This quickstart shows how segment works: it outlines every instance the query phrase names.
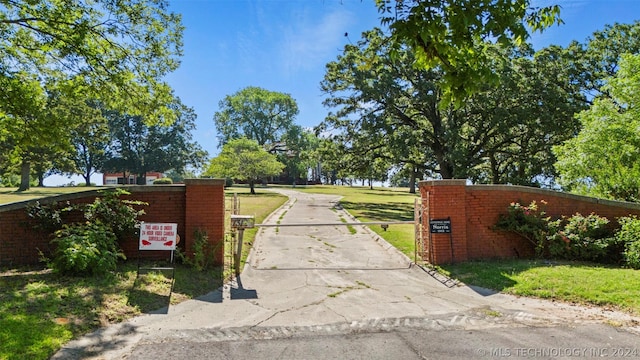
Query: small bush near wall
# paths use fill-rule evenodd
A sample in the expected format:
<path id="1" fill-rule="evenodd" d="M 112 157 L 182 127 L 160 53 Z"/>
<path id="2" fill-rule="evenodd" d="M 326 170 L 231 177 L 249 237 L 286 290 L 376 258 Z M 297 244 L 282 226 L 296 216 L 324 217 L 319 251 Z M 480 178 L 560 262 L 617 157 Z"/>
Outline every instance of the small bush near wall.
<path id="1" fill-rule="evenodd" d="M 536 250 L 536 256 L 541 258 L 546 257 L 558 259 L 589 261 L 604 263 L 625 263 L 632 268 L 640 268 L 640 220 L 634 217 L 630 218 L 619 218 L 622 227 L 614 236 L 614 232 L 610 226 L 610 220 L 595 214 L 591 214 L 587 216 L 577 213 L 572 216 L 553 220 L 544 211 L 545 201 L 538 203 L 534 201 L 525 206 L 518 203 L 510 203 L 505 214 L 500 214 L 499 218 L 493 228 L 514 233 L 526 239 L 533 244 Z"/>
<path id="2" fill-rule="evenodd" d="M 577 213 L 569 218 L 564 218 L 549 222 L 549 233 L 546 246 L 551 257 L 570 260 L 581 260 L 610 263 L 615 263 L 621 260 L 621 255 L 610 254 L 609 248 L 616 245 L 613 236 L 613 232 L 608 226 L 609 220 L 603 217 L 593 214 L 586 216 Z"/>
<path id="3" fill-rule="evenodd" d="M 52 243 L 56 246 L 51 260 L 47 262 L 49 267 L 59 273 L 78 275 L 86 275 L 103 274 L 116 269 L 117 261 L 126 258 L 118 245 L 116 237 L 112 230 L 100 222 L 93 223 L 87 222 L 83 224 L 66 225 L 55 233 L 55 237 Z"/>
<path id="4" fill-rule="evenodd" d="M 54 231 L 54 238 L 51 243 L 56 246 L 51 259 L 43 258 L 51 268 L 57 272 L 84 275 L 103 274 L 115 268 L 118 259 L 125 257 L 119 246 L 118 242 L 139 228 L 139 216 L 144 214 L 144 210 L 136 210 L 133 205 L 146 205 L 139 201 L 121 200 L 120 195 L 129 195 L 128 191 L 121 189 L 101 192 L 102 197 L 96 198 L 93 203 L 89 204 L 70 205 L 62 206 L 55 204 L 44 206 L 37 204 L 28 210 L 30 217 L 37 220 L 40 227 L 46 231 Z M 63 220 L 64 215 L 73 211 L 82 212 L 83 220 L 69 223 Z"/>
<path id="5" fill-rule="evenodd" d="M 80 210 L 78 205 L 73 205 L 69 202 L 62 203 L 56 202 L 49 204 L 42 204 L 37 200 L 33 205 L 27 206 L 27 213 L 29 218 L 34 220 L 35 224 L 35 228 L 47 234 L 53 235 L 54 233 L 62 228 L 63 224 L 71 222 L 70 219 L 79 217 L 78 213 Z"/>
<path id="6" fill-rule="evenodd" d="M 546 202 L 542 201 L 539 205 L 535 200 L 528 205 L 522 205 L 516 202 L 512 203 L 508 206 L 506 214 L 500 214 L 497 222 L 494 226 L 494 229 L 512 232 L 526 239 L 534 246 L 538 257 L 542 257 L 546 249 L 546 239 L 549 233 L 549 218 L 544 210 Z"/>
<path id="7" fill-rule="evenodd" d="M 154 180 L 153 183 L 155 185 L 169 184 L 173 184 L 173 180 L 170 178 L 166 177 L 164 178 L 159 178 Z"/>
<path id="8" fill-rule="evenodd" d="M 192 247 L 193 251 L 190 257 L 189 255 L 179 251 L 177 253 L 178 258 L 184 263 L 193 267 L 198 271 L 203 271 L 215 266 L 215 259 L 216 249 L 210 244 L 208 235 L 206 231 L 201 229 L 196 229 L 194 232 L 194 243 Z M 224 242 L 217 245 L 219 246 L 223 246 Z"/>
<path id="9" fill-rule="evenodd" d="M 624 248 L 623 255 L 626 265 L 635 269 L 640 269 L 640 219 L 634 216 L 632 217 L 622 217 L 617 220 L 621 226 L 620 230 L 616 232 L 615 237 L 618 243 Z"/>

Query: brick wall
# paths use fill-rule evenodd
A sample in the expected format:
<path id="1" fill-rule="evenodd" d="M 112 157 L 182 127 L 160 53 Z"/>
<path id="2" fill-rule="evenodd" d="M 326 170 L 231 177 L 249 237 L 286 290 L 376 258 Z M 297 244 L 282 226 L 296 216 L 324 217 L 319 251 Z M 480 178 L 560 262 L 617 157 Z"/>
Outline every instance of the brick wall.
<path id="1" fill-rule="evenodd" d="M 209 241 L 213 247 L 223 249 L 224 229 L 224 180 L 212 179 L 196 179 L 192 181 L 186 180 L 184 185 L 125 186 L 124 188 L 131 193 L 126 199 L 144 201 L 150 205 L 141 207 L 146 213 L 139 219 L 148 222 L 165 222 L 178 224 L 178 234 L 181 238 L 180 248 L 188 251 L 192 245 L 194 228 L 202 228 L 208 232 Z M 49 236 L 35 229 L 33 221 L 27 216 L 26 207 L 36 200 L 13 203 L 0 206 L 0 266 L 15 266 L 39 263 L 39 250 L 48 256 L 52 250 Z M 97 190 L 88 191 L 40 199 L 42 203 L 63 202 L 78 203 L 91 203 L 99 195 Z M 138 258 L 138 238 L 134 235 L 120 244 L 127 258 Z M 140 256 L 155 258 L 167 257 L 167 251 L 143 251 Z M 189 195 L 197 201 L 188 202 Z M 222 257 L 221 253 L 215 260 L 221 261 Z"/>
<path id="2" fill-rule="evenodd" d="M 193 246 L 194 235 L 197 230 L 202 230 L 206 231 L 209 239 L 209 243 L 213 246 L 214 252 L 214 262 L 221 264 L 223 260 L 224 250 L 224 217 L 225 213 L 224 188 L 224 179 L 185 179 L 186 191 L 186 205 L 189 210 L 188 215 L 185 220 L 186 230 L 186 248 L 187 254 L 193 254 Z"/>
<path id="3" fill-rule="evenodd" d="M 429 261 L 435 264 L 466 261 L 475 259 L 498 258 L 529 257 L 534 254 L 533 246 L 526 240 L 514 234 L 492 230 L 491 228 L 497 221 L 500 214 L 504 214 L 510 203 L 517 202 L 527 205 L 534 201 L 539 203 L 543 200 L 547 202 L 545 209 L 548 215 L 554 218 L 573 215 L 578 212 L 584 215 L 595 213 L 614 221 L 616 217 L 625 216 L 632 214 L 640 215 L 640 204 L 605 200 L 541 189 L 519 186 L 497 185 L 467 185 L 465 180 L 442 180 L 438 181 L 424 181 L 419 184 L 421 195 L 430 212 L 423 219 L 423 225 L 428 233 L 429 219 L 451 218 L 452 234 L 428 234 L 430 243 Z"/>

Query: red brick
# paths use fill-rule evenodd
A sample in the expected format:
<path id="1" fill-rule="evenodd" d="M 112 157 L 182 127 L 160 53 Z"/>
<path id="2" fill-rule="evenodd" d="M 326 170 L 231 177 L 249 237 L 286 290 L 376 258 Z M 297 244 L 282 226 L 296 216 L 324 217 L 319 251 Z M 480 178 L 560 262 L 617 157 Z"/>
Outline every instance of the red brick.
<path id="1" fill-rule="evenodd" d="M 187 180 L 187 185 L 157 186 L 130 186 L 125 189 L 131 193 L 126 199 L 143 201 L 150 205 L 139 207 L 146 212 L 140 219 L 147 222 L 170 222 L 178 224 L 178 233 L 183 240 L 180 245 L 183 249 L 191 247 L 194 227 L 201 227 L 209 231 L 209 239 L 214 245 L 223 244 L 224 234 L 224 180 L 199 179 L 194 182 L 194 190 L 190 192 L 191 186 Z M 52 250 L 49 237 L 35 229 L 33 221 L 27 216 L 26 208 L 31 201 L 0 206 L 0 264 L 14 266 L 39 263 L 40 251 L 49 256 Z M 47 203 L 68 201 L 75 204 L 93 202 L 99 195 L 96 190 L 52 197 L 41 201 Z M 128 258 L 136 258 L 138 254 L 138 238 L 133 235 L 120 245 Z M 139 253 L 145 257 L 166 257 L 166 251 L 146 251 Z M 191 204 L 187 200 L 188 192 L 192 193 Z M 222 245 L 217 258 L 222 259 Z"/>
<path id="2" fill-rule="evenodd" d="M 452 235 L 455 248 L 454 255 L 456 262 L 484 258 L 497 258 L 528 257 L 533 255 L 534 251 L 532 244 L 515 234 L 495 231 L 491 229 L 501 214 L 505 213 L 509 203 L 516 202 L 526 205 L 535 200 L 539 205 L 543 199 L 548 203 L 545 207 L 547 214 L 555 218 L 572 215 L 579 212 L 585 215 L 592 213 L 607 217 L 612 221 L 617 217 L 633 214 L 640 215 L 640 204 L 606 201 L 547 190 L 514 186 L 467 185 L 465 180 L 443 180 L 441 181 L 422 181 L 419 187 L 423 205 L 429 209 L 429 218 L 441 218 L 450 216 L 452 221 Z M 431 234 L 432 244 L 425 244 L 425 248 L 432 249 L 431 258 L 435 264 L 452 262 L 449 236 Z M 428 220 L 425 216 L 423 226 L 428 233 Z"/>

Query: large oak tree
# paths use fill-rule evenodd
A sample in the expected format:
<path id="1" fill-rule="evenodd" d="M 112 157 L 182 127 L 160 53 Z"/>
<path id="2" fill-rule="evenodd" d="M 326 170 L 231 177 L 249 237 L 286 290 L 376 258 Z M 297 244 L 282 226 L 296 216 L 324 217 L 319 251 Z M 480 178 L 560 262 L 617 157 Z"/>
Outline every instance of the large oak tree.
<path id="1" fill-rule="evenodd" d="M 43 118 L 45 113 L 35 100 L 23 101 L 36 93 L 46 93 L 45 88 L 64 86 L 71 91 L 82 91 L 84 96 L 95 99 L 120 112 L 144 116 L 149 123 L 170 123 L 177 116 L 168 106 L 172 98 L 170 87 L 163 80 L 164 76 L 177 68 L 182 45 L 182 27 L 179 16 L 168 11 L 168 2 L 164 0 L 134 0 L 125 2 L 106 0 L 74 0 L 70 1 L 48 0 L 21 1 L 1 0 L 0 8 L 0 82 L 13 86 L 0 86 L 0 116 L 3 120 L 1 132 L 4 145 L 12 143 L 13 162 L 18 161 L 22 178 L 20 190 L 28 189 L 32 159 L 39 149 L 60 142 L 68 142 L 56 132 L 71 133 L 73 123 L 62 121 L 53 126 L 55 113 L 49 113 Z M 14 104 L 24 103 L 19 109 Z"/>
<path id="2" fill-rule="evenodd" d="M 376 0 L 377 7 L 382 14 L 382 24 L 389 25 L 391 32 L 392 54 L 397 54 L 405 46 L 409 46 L 415 54 L 415 64 L 425 70 L 440 68 L 442 72 L 442 92 L 447 104 L 452 98 L 459 104 L 470 95 L 479 91 L 485 83 L 496 83 L 499 79 L 493 74 L 494 64 L 491 47 L 497 44 L 509 48 L 522 46 L 528 39 L 531 31 L 541 31 L 561 21 L 559 17 L 561 6 L 532 7 L 533 0 L 488 0 L 484 1 L 468 0 Z"/>
<path id="3" fill-rule="evenodd" d="M 255 141 L 271 153 L 277 152 L 280 146 L 284 146 L 284 139 L 296 125 L 294 121 L 299 112 L 296 101 L 288 94 L 268 90 L 258 87 L 249 86 L 231 95 L 227 95 L 224 99 L 219 102 L 219 109 L 214 115 L 214 121 L 221 146 L 233 139 L 244 137 Z"/>
<path id="4" fill-rule="evenodd" d="M 192 138 L 192 132 L 195 128 L 196 115 L 192 108 L 186 106 L 176 97 L 169 107 L 179 116 L 169 125 L 148 125 L 144 118 L 111 111 L 106 112 L 105 116 L 108 120 L 110 134 L 111 138 L 102 171 L 121 172 L 129 174 L 137 174 L 139 181 L 144 181 L 146 172 L 163 172 L 169 170 L 174 170 L 178 173 L 183 173 L 187 167 L 191 166 L 197 168 L 204 164 L 208 155 Z"/>
<path id="5" fill-rule="evenodd" d="M 577 95 L 581 88 L 572 85 L 568 70 L 562 66 L 562 52 L 556 49 L 546 50 L 535 55 L 525 47 L 521 49 L 505 49 L 497 46 L 492 49 L 492 57 L 500 81 L 498 85 L 486 84 L 463 105 L 443 107 L 441 101 L 445 79 L 440 69 L 424 70 L 414 66 L 413 52 L 405 49 L 392 56 L 393 49 L 380 31 L 370 31 L 355 45 L 347 45 L 338 60 L 327 64 L 327 72 L 321 86 L 328 94 L 325 104 L 334 110 L 317 130 L 330 134 L 335 141 L 339 141 L 344 152 L 376 152 L 378 157 L 389 157 L 393 165 L 402 166 L 408 164 L 430 174 L 437 173 L 442 178 L 467 178 L 481 182 L 525 184 L 539 184 L 542 178 L 553 176 L 553 155 L 550 147 L 567 139 L 577 131 L 577 124 L 572 115 L 584 106 L 584 98 Z"/>

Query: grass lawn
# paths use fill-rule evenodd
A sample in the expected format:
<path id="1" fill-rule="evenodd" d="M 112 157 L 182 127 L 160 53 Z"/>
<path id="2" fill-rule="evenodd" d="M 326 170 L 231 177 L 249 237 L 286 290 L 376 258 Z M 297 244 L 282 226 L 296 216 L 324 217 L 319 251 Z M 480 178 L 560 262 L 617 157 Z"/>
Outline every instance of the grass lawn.
<path id="1" fill-rule="evenodd" d="M 199 272 L 178 263 L 173 293 L 169 296 L 171 282 L 170 273 L 153 272 L 136 278 L 136 261 L 121 263 L 117 271 L 110 276 L 95 278 L 79 278 L 58 276 L 45 269 L 0 269 L 0 359 L 47 359 L 69 340 L 90 332 L 102 326 L 122 321 L 139 314 L 154 311 L 209 292 L 222 284 L 226 276 L 220 268 Z M 506 260 L 499 261 L 471 262 L 440 267 L 440 271 L 467 284 L 490 288 L 507 293 L 609 307 L 640 315 L 640 271 L 582 263 L 552 263 L 528 260 Z M 405 190 L 382 188 L 371 190 L 365 187 L 313 186 L 305 187 L 297 186 L 296 191 L 342 195 L 341 205 L 361 221 L 380 221 L 413 220 L 414 195 Z M 234 187 L 225 190 L 228 197 L 237 192 L 240 199 L 240 214 L 255 215 L 257 224 L 286 201 L 286 197 L 256 187 L 257 195 L 250 195 L 248 187 Z M 391 225 L 385 233 L 378 225 L 370 227 L 412 259 L 414 250 L 413 225 Z M 83 188 L 48 188 L 34 189 L 31 198 L 87 189 Z M 251 247 L 258 228 L 245 231 L 244 260 Z M 10 202 L 25 199 L 7 200 L 12 195 L 11 190 L 3 189 L 0 193 L 0 201 Z"/>
<path id="2" fill-rule="evenodd" d="M 84 278 L 80 277 L 59 276 L 39 267 L 15 269 L 0 269 L 0 359 L 47 359 L 68 341 L 107 325 L 121 322 L 139 314 L 153 312 L 215 290 L 223 284 L 226 275 L 221 267 L 200 272 L 181 264 L 177 264 L 173 293 L 170 294 L 171 284 L 171 271 L 146 272 L 137 278 L 137 260 L 120 263 L 118 269 L 109 276 Z M 269 192 L 259 191 L 258 195 L 241 194 L 241 213 L 256 215 L 256 221 L 260 221 L 286 201 L 286 197 Z M 41 189 L 34 189 L 33 198 L 57 194 L 59 189 L 81 191 L 87 188 L 47 188 L 44 194 Z M 252 243 L 255 232 L 246 231 L 245 242 Z M 244 246 L 247 253 L 251 246 Z"/>
<path id="3" fill-rule="evenodd" d="M 23 192 L 16 192 L 17 188 L 0 188 L 0 204 L 24 201 L 39 198 L 64 194 L 71 193 L 101 189 L 101 187 L 35 187 Z"/>
<path id="4" fill-rule="evenodd" d="M 373 221 L 412 221 L 414 216 L 414 202 L 417 194 L 409 194 L 408 189 L 386 188 L 375 188 L 371 191 L 368 187 L 315 185 L 313 186 L 296 186 L 294 190 L 311 193 L 330 194 L 344 196 L 340 202 L 345 209 L 359 220 L 364 222 Z M 371 225 L 370 228 L 410 258 L 415 260 L 415 243 L 414 224 L 400 224 L 390 226 L 385 232 L 380 225 Z"/>
<path id="5" fill-rule="evenodd" d="M 558 300 L 585 305 L 597 305 L 602 307 L 625 311 L 640 316 L 640 271 L 589 263 L 567 262 L 553 262 L 529 260 L 497 260 L 495 261 L 475 261 L 451 265 L 444 265 L 440 267 L 442 272 L 467 284 L 479 286 L 510 294 Z"/>
<path id="6" fill-rule="evenodd" d="M 256 195 L 252 195 L 248 186 L 233 186 L 225 189 L 227 198 L 231 198 L 234 193 L 238 195 L 240 206 L 240 215 L 251 215 L 255 217 L 255 224 L 262 223 L 265 218 L 288 200 L 287 197 L 273 192 L 267 191 L 261 186 L 255 186 Z M 253 228 L 244 230 L 243 240 L 243 244 L 241 262 L 241 268 L 243 267 L 254 242 L 256 234 L 261 229 L 257 228 Z"/>
<path id="7" fill-rule="evenodd" d="M 67 341 L 106 325 L 117 323 L 137 315 L 150 312 L 206 293 L 222 285 L 221 269 L 213 269 L 202 272 L 195 271 L 188 267 L 178 264 L 173 292 L 170 297 L 171 273 L 167 271 L 146 273 L 137 278 L 137 261 L 131 261 L 120 263 L 117 271 L 109 276 L 93 277 L 79 277 L 59 276 L 46 269 L 0 270 L 0 359 L 48 359 Z"/>

